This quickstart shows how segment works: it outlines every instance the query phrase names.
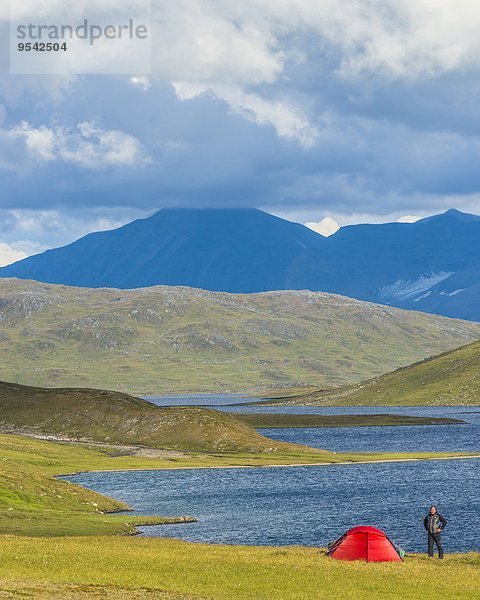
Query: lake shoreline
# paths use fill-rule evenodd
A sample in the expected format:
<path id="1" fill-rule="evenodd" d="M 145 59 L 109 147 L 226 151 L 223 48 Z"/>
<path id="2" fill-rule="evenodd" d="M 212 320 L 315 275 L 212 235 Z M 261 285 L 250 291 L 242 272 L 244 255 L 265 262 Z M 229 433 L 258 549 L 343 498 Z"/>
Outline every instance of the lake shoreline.
<path id="1" fill-rule="evenodd" d="M 440 461 L 459 460 L 480 459 L 480 454 L 473 454 L 471 455 L 466 455 L 434 457 L 412 457 L 385 459 L 361 460 L 352 460 L 309 463 L 290 463 L 280 464 L 276 463 L 256 465 L 221 465 L 193 466 L 189 465 L 170 467 L 159 466 L 153 467 L 141 467 L 105 469 L 91 469 L 54 475 L 56 478 L 71 477 L 87 473 L 103 473 L 154 471 L 206 470 L 231 469 L 255 469 L 278 468 L 309 467 L 358 465 L 413 462 L 430 461 Z"/>

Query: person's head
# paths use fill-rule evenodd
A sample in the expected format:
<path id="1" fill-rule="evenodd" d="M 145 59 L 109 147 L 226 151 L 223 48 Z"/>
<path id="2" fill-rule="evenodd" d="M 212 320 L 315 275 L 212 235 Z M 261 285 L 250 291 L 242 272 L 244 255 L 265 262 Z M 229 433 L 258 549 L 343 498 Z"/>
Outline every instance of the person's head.
<path id="1" fill-rule="evenodd" d="M 430 508 L 430 514 L 432 515 L 436 514 L 437 510 L 436 506 L 434 505 L 433 504 Z"/>

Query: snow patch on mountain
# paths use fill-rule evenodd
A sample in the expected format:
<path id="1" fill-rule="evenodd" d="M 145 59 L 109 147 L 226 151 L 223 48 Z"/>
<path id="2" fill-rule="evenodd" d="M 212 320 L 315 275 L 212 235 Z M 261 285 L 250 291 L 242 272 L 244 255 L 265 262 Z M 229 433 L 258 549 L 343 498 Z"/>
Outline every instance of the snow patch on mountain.
<path id="1" fill-rule="evenodd" d="M 413 301 L 418 302 L 421 300 L 425 299 L 430 296 L 432 295 L 432 291 L 430 290 L 425 293 L 419 296 Z"/>
<path id="2" fill-rule="evenodd" d="M 398 280 L 389 285 L 380 287 L 375 294 L 375 298 L 379 301 L 385 302 L 415 300 L 419 300 L 426 297 L 428 291 L 434 286 L 451 276 L 455 272 L 449 272 L 443 271 L 441 272 L 432 272 L 422 275 L 414 280 Z"/>
<path id="3" fill-rule="evenodd" d="M 456 295 L 459 293 L 463 292 L 465 289 L 466 288 L 462 288 L 460 289 L 454 290 L 450 292 L 448 291 L 440 291 L 438 295 L 451 297 Z"/>

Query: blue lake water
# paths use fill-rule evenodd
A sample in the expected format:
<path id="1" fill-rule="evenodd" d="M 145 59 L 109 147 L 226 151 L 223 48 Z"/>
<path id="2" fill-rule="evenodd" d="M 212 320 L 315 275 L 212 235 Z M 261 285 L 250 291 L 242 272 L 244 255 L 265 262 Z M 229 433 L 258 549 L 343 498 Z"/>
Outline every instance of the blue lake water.
<path id="1" fill-rule="evenodd" d="M 187 395 L 163 396 L 144 396 L 144 398 L 159 406 L 201 406 L 216 407 L 229 404 L 234 404 L 236 403 L 243 404 L 250 401 L 258 401 L 258 398 L 250 398 L 239 395 L 213 394 L 185 394 Z"/>
<path id="2" fill-rule="evenodd" d="M 123 472 L 82 474 L 68 479 L 127 502 L 140 515 L 190 515 L 199 518 L 199 523 L 144 528 L 143 535 L 181 538 L 186 540 L 224 543 L 270 545 L 325 545 L 353 525 L 368 524 L 382 528 L 399 544 L 409 551 L 423 551 L 425 546 L 425 534 L 422 528 L 422 519 L 430 504 L 435 503 L 449 522 L 443 538 L 447 551 L 480 550 L 480 459 L 360 465 L 335 465 L 316 467 Z M 385 413 L 453 417 L 465 420 L 466 424 L 442 426 L 376 427 L 312 429 L 268 429 L 261 432 L 272 438 L 340 451 L 480 451 L 480 407 L 334 407 L 224 406 L 233 402 L 246 402 L 245 398 L 220 395 L 148 399 L 162 405 L 198 404 L 229 411 L 328 414 L 354 414 Z"/>
<path id="3" fill-rule="evenodd" d="M 324 546 L 353 525 L 368 524 L 382 528 L 400 545 L 409 551 L 424 551 L 426 542 L 422 519 L 431 503 L 437 503 L 441 512 L 449 521 L 443 536 L 446 551 L 480 550 L 479 538 L 480 520 L 479 513 L 480 459 L 464 460 L 340 465 L 300 467 L 241 469 L 200 469 L 177 471 L 148 471 L 82 474 L 67 479 L 125 501 L 141 515 L 191 515 L 198 518 L 198 523 L 144 528 L 144 535 L 163 537 L 178 537 L 186 540 L 235 544 Z"/>

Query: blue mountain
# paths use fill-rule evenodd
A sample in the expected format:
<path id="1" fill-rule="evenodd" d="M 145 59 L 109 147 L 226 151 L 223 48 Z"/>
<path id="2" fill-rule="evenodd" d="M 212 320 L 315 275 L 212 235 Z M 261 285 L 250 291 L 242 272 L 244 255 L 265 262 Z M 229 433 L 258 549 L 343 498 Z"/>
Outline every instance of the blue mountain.
<path id="1" fill-rule="evenodd" d="M 14 277 L 75 286 L 96 287 L 136 288 L 156 285 L 189 286 L 210 290 L 236 292 L 253 292 L 283 288 L 290 264 L 304 251 L 325 241 L 323 237 L 300 224 L 290 222 L 255 209 L 164 209 L 147 218 L 138 220 L 112 231 L 92 233 L 69 245 L 27 258 L 0 270 L 0 277 Z"/>
<path id="2" fill-rule="evenodd" d="M 317 289 L 397 307 L 441 314 L 447 316 L 480 320 L 480 216 L 464 214 L 452 209 L 443 214 L 420 220 L 415 223 L 391 223 L 376 225 L 356 225 L 342 228 L 321 248 L 308 249 L 289 267 L 291 276 L 287 283 L 288 287 Z"/>
<path id="3" fill-rule="evenodd" d="M 12 277 L 77 286 L 131 288 L 159 285 L 185 285 L 209 290 L 245 293 L 284 289 L 305 289 L 330 292 L 397 307 L 480 321 L 480 217 L 453 210 L 412 223 L 345 226 L 328 239 L 301 225 L 284 220 L 255 209 L 164 209 L 148 218 L 138 220 L 113 231 L 93 233 L 65 247 L 47 251 L 0 269 L 0 277 Z"/>

